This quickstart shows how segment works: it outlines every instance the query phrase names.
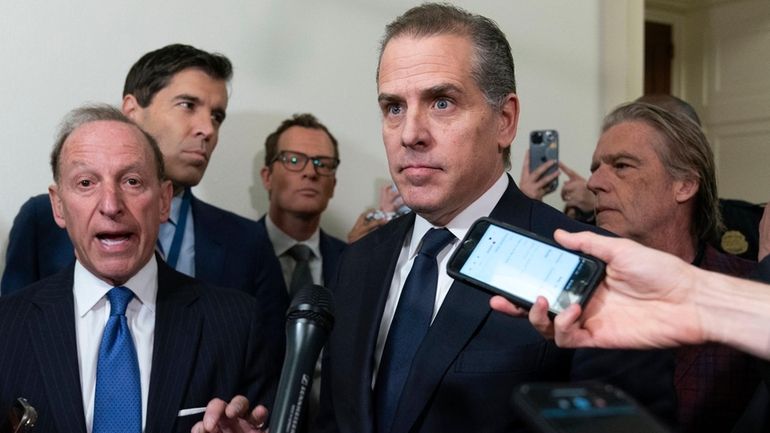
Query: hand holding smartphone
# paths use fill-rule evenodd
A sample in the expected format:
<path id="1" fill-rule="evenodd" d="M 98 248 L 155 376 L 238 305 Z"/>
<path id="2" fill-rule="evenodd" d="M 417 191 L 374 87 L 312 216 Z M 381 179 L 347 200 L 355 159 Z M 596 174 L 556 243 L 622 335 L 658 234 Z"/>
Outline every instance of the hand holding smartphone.
<path id="1" fill-rule="evenodd" d="M 551 130 L 537 130 L 530 133 L 529 155 L 530 157 L 529 166 L 531 172 L 535 171 L 538 167 L 550 161 L 558 161 L 559 149 L 558 131 L 550 129 Z M 546 188 L 546 192 L 553 192 L 558 187 L 558 178 L 552 181 Z M 555 164 L 542 175 L 545 176 L 554 172 L 558 169 L 558 164 Z"/>
<path id="2" fill-rule="evenodd" d="M 474 223 L 448 263 L 447 271 L 450 276 L 473 286 L 501 295 L 517 305 L 529 309 L 539 296 L 544 296 L 549 302 L 549 315 L 554 316 L 573 303 L 584 305 L 603 276 L 605 267 L 603 262 L 589 255 L 565 249 L 552 241 L 521 229 L 487 218 L 481 218 Z"/>

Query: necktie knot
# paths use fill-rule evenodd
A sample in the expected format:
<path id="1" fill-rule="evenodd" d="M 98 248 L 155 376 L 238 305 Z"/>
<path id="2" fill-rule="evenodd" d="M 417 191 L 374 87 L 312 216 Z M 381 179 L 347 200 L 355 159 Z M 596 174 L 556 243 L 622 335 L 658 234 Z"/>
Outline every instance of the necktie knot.
<path id="1" fill-rule="evenodd" d="M 296 244 L 287 251 L 290 256 L 297 262 L 306 262 L 310 259 L 313 254 L 312 250 L 307 245 L 301 244 Z"/>
<path id="2" fill-rule="evenodd" d="M 423 236 L 422 243 L 417 254 L 424 254 L 434 259 L 438 253 L 450 242 L 456 237 L 449 231 L 445 228 L 438 229 L 432 228 Z"/>
<path id="3" fill-rule="evenodd" d="M 111 308 L 110 312 L 110 316 L 121 316 L 125 314 L 128 303 L 133 299 L 134 295 L 131 290 L 122 286 L 112 288 L 108 293 L 107 296 L 109 300 Z"/>

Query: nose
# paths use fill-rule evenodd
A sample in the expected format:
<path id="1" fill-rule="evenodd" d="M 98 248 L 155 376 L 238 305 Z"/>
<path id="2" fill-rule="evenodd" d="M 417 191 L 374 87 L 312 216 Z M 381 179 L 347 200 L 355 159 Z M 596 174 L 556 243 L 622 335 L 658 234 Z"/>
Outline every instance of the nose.
<path id="1" fill-rule="evenodd" d="M 407 110 L 404 121 L 403 127 L 401 133 L 401 137 L 402 145 L 406 147 L 411 147 L 424 146 L 427 144 L 429 135 L 427 125 L 426 113 L 418 107 L 414 107 Z"/>
<path id="2" fill-rule="evenodd" d="M 116 185 L 105 185 L 102 190 L 99 203 L 99 210 L 101 214 L 109 218 L 113 219 L 122 213 L 123 207 L 123 198 L 121 189 Z"/>
<path id="3" fill-rule="evenodd" d="M 206 142 L 212 141 L 212 137 L 215 137 L 218 130 L 213 117 L 211 113 L 206 110 L 201 110 L 194 118 L 194 135 Z"/>
<path id="4" fill-rule="evenodd" d="M 607 177 L 607 168 L 605 164 L 600 164 L 593 172 L 589 178 L 587 182 L 587 188 L 596 195 L 601 191 L 607 191 L 608 186 Z"/>
<path id="5" fill-rule="evenodd" d="M 302 176 L 314 179 L 318 177 L 312 160 L 309 159 L 305 165 L 305 166 L 302 171 Z"/>

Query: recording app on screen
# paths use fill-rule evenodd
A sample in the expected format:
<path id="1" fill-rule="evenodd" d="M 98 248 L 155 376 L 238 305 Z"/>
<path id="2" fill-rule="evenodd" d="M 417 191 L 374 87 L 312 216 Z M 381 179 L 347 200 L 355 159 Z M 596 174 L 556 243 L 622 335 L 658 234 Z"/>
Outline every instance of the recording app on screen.
<path id="1" fill-rule="evenodd" d="M 579 296 L 564 290 L 580 265 L 580 256 L 493 225 L 489 225 L 483 237 L 476 246 L 461 269 L 461 273 L 523 299 L 531 303 L 539 296 L 544 296 L 550 305 L 564 307 L 579 300 Z"/>

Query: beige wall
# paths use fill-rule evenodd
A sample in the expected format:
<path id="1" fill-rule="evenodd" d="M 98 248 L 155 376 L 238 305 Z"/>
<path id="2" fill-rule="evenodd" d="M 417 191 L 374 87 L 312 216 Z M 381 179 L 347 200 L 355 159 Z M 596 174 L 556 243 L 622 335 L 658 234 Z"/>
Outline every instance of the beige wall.
<path id="1" fill-rule="evenodd" d="M 378 41 L 386 23 L 419 1 L 357 2 L 346 0 L 314 1 L 237 1 L 203 2 L 186 0 L 115 2 L 91 0 L 60 2 L 32 0 L 4 3 L 0 17 L 0 93 L 5 104 L 0 116 L 0 128 L 4 134 L 0 164 L 0 254 L 3 264 L 8 231 L 21 204 L 31 196 L 45 191 L 50 181 L 47 157 L 57 123 L 69 109 L 89 101 L 119 103 L 124 76 L 132 63 L 143 53 L 172 42 L 183 42 L 227 54 L 235 65 L 231 102 L 218 147 L 202 184 L 195 189 L 198 196 L 248 217 L 257 218 L 267 209 L 266 198 L 258 179 L 263 138 L 282 119 L 295 112 L 311 111 L 327 124 L 340 141 L 342 161 L 336 194 L 322 224 L 331 232 L 343 237 L 363 208 L 374 204 L 377 187 L 389 179 L 380 133 L 374 76 Z M 496 19 L 512 43 L 522 108 L 519 134 L 514 142 L 512 175 L 517 180 L 530 129 L 556 128 L 561 133 L 562 160 L 586 174 L 602 115 L 610 105 L 635 96 L 639 72 L 638 43 L 642 0 L 559 0 L 525 1 L 469 0 L 456 3 Z M 556 193 L 548 202 L 561 206 Z"/>

